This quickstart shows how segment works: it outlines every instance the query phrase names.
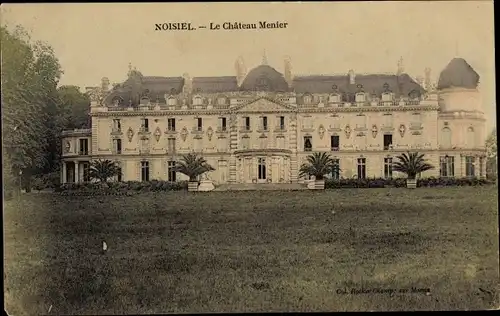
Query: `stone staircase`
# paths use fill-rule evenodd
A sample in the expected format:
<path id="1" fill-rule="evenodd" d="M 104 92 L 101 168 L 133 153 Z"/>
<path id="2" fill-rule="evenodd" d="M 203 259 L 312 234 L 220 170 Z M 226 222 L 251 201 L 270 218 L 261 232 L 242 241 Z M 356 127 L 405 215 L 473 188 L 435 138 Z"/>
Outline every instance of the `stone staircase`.
<path id="1" fill-rule="evenodd" d="M 217 186 L 214 191 L 248 191 L 271 190 L 307 190 L 307 186 L 305 184 L 293 183 L 267 183 L 263 184 L 247 183 L 238 183 L 236 184 L 222 184 Z"/>

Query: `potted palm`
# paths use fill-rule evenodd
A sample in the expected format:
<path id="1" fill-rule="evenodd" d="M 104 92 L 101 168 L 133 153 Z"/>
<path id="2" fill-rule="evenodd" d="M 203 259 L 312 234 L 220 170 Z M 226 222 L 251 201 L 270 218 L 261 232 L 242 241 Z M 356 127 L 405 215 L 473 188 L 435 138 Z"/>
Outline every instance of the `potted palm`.
<path id="1" fill-rule="evenodd" d="M 118 175 L 120 172 L 120 170 L 116 163 L 110 160 L 103 160 L 99 159 L 91 162 L 90 163 L 89 177 L 94 180 L 98 180 L 102 184 L 108 185 L 108 179 Z"/>
<path id="2" fill-rule="evenodd" d="M 211 167 L 203 157 L 199 156 L 195 153 L 190 153 L 182 156 L 181 161 L 177 162 L 175 170 L 189 177 L 188 187 L 188 191 L 198 191 L 198 178 L 205 173 L 215 170 L 212 166 Z"/>
<path id="3" fill-rule="evenodd" d="M 417 184 L 416 176 L 420 173 L 429 170 L 434 169 L 434 166 L 430 165 L 424 158 L 424 154 L 421 154 L 417 152 L 409 153 L 404 153 L 396 157 L 399 160 L 393 163 L 393 171 L 401 172 L 406 174 L 407 178 L 406 182 L 407 184 L 407 188 L 416 188 Z"/>
<path id="4" fill-rule="evenodd" d="M 313 189 L 324 189 L 325 185 L 324 176 L 333 172 L 338 172 L 339 168 L 338 164 L 332 159 L 330 155 L 324 152 L 319 153 L 314 153 L 306 157 L 307 162 L 302 164 L 299 170 L 299 176 L 314 176 L 314 185 L 308 188 Z"/>

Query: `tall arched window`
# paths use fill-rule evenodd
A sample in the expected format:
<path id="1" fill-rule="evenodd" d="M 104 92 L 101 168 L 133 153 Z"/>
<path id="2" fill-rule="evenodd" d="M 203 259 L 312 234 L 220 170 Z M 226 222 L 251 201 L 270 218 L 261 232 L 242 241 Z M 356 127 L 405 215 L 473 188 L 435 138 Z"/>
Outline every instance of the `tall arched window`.
<path id="1" fill-rule="evenodd" d="M 467 147 L 470 148 L 474 148 L 475 146 L 475 133 L 473 127 L 469 127 L 467 130 L 466 141 L 467 139 Z"/>
<path id="2" fill-rule="evenodd" d="M 442 148 L 451 148 L 452 142 L 452 137 L 450 128 L 446 127 L 442 129 L 441 134 L 441 139 L 440 143 Z"/>

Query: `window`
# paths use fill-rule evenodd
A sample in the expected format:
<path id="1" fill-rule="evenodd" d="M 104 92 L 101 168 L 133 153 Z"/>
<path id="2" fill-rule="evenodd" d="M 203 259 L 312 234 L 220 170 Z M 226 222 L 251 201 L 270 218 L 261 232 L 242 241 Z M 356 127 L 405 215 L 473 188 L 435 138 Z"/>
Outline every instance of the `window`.
<path id="1" fill-rule="evenodd" d="M 474 148 L 475 146 L 475 136 L 474 129 L 471 127 L 470 126 L 467 130 L 467 147 L 470 148 Z"/>
<path id="2" fill-rule="evenodd" d="M 362 114 L 356 116 L 356 128 L 361 129 L 365 129 L 366 127 L 366 116 Z"/>
<path id="3" fill-rule="evenodd" d="M 391 150 L 392 148 L 392 134 L 384 134 L 383 142 L 384 150 Z"/>
<path id="4" fill-rule="evenodd" d="M 466 177 L 475 177 L 475 157 L 471 156 L 467 156 L 465 157 L 466 173 Z"/>
<path id="5" fill-rule="evenodd" d="M 451 148 L 452 140 L 451 142 L 451 137 L 452 137 L 450 128 L 446 127 L 442 129 L 441 140 L 441 144 L 442 148 Z"/>
<path id="6" fill-rule="evenodd" d="M 329 101 L 330 103 L 339 102 L 339 96 L 337 94 L 333 94 L 329 96 Z"/>
<path id="7" fill-rule="evenodd" d="M 149 181 L 149 162 L 147 161 L 142 161 L 141 164 L 141 181 Z"/>
<path id="8" fill-rule="evenodd" d="M 221 117 L 223 118 L 220 118 L 220 125 L 221 131 L 226 131 L 227 129 L 227 119 L 225 117 Z"/>
<path id="9" fill-rule="evenodd" d="M 441 156 L 440 159 L 440 176 L 443 177 L 454 177 L 454 158 L 453 156 L 449 156 L 445 155 L 447 156 Z"/>
<path id="10" fill-rule="evenodd" d="M 306 129 L 313 129 L 313 121 L 312 117 L 307 116 L 303 118 L 303 128 Z"/>
<path id="11" fill-rule="evenodd" d="M 176 149 L 176 139 L 174 138 L 168 138 L 167 142 L 168 144 L 168 152 L 173 153 L 175 153 Z"/>
<path id="12" fill-rule="evenodd" d="M 284 130 L 285 128 L 285 118 L 284 116 L 280 116 L 279 119 L 280 124 L 279 126 L 280 130 Z"/>
<path id="13" fill-rule="evenodd" d="M 276 137 L 276 144 L 277 148 L 281 148 L 281 149 L 285 148 L 285 137 L 281 136 L 277 136 L 279 137 Z"/>
<path id="14" fill-rule="evenodd" d="M 384 158 L 384 177 L 387 179 L 391 179 L 393 175 L 393 159 L 391 158 Z"/>
<path id="15" fill-rule="evenodd" d="M 241 141 L 242 149 L 249 149 L 250 141 L 249 137 L 245 136 L 243 137 L 242 137 Z"/>
<path id="16" fill-rule="evenodd" d="M 80 155 L 88 155 L 88 139 L 80 139 L 79 142 L 80 147 L 79 153 L 80 151 Z"/>
<path id="17" fill-rule="evenodd" d="M 168 161 L 167 169 L 167 173 L 168 181 L 172 182 L 176 182 L 176 173 L 175 169 L 176 165 L 175 161 Z"/>
<path id="18" fill-rule="evenodd" d="M 331 136 L 331 150 L 334 151 L 338 151 L 340 146 L 340 142 L 339 137 L 338 135 L 333 135 L 335 136 Z"/>
<path id="19" fill-rule="evenodd" d="M 382 101 L 392 101 L 392 95 L 389 93 L 383 93 L 382 96 Z"/>
<path id="20" fill-rule="evenodd" d="M 365 102 L 365 94 L 363 93 L 357 93 L 356 96 L 356 102 Z"/>
<path id="21" fill-rule="evenodd" d="M 116 178 L 118 182 L 121 182 L 122 180 L 122 168 L 120 167 L 117 168 L 117 173 Z"/>
<path id="22" fill-rule="evenodd" d="M 266 149 L 267 147 L 267 141 L 268 141 L 267 137 L 260 137 L 260 148 L 262 149 Z"/>
<path id="23" fill-rule="evenodd" d="M 199 106 L 202 105 L 202 98 L 198 96 L 194 98 L 193 103 L 195 106 Z"/>
<path id="24" fill-rule="evenodd" d="M 338 166 L 338 168 L 333 169 L 331 175 L 332 179 L 337 180 L 341 179 L 340 178 L 340 159 L 336 158 L 333 159 L 334 165 Z"/>
<path id="25" fill-rule="evenodd" d="M 218 98 L 217 101 L 218 105 L 222 105 L 226 104 L 226 99 L 222 97 L 220 98 Z"/>
<path id="26" fill-rule="evenodd" d="M 357 175 L 358 179 L 365 179 L 366 177 L 366 158 L 358 158 L 357 161 Z"/>
<path id="27" fill-rule="evenodd" d="M 113 140 L 114 144 L 114 149 L 116 154 L 121 154 L 122 152 L 122 140 L 120 139 L 115 139 Z"/>
<path id="28" fill-rule="evenodd" d="M 168 98 L 168 102 L 167 100 L 169 106 L 175 106 L 176 104 L 176 99 L 172 97 Z"/>
<path id="29" fill-rule="evenodd" d="M 227 138 L 222 137 L 218 139 L 218 151 L 221 152 L 226 152 L 227 150 Z"/>
<path id="30" fill-rule="evenodd" d="M 391 114 L 385 114 L 384 117 L 384 127 L 387 128 L 392 128 L 393 126 L 393 115 Z"/>
<path id="31" fill-rule="evenodd" d="M 120 119 L 113 119 L 113 131 L 120 132 L 121 130 L 121 124 Z"/>
<path id="32" fill-rule="evenodd" d="M 145 132 L 148 132 L 149 130 L 149 120 L 147 118 L 143 118 L 141 122 L 141 130 Z"/>
<path id="33" fill-rule="evenodd" d="M 175 118 L 168 118 L 167 123 L 167 127 L 168 131 L 175 132 L 176 129 Z"/>
<path id="34" fill-rule="evenodd" d="M 310 136 L 305 136 L 304 139 L 304 151 L 312 151 L 312 137 Z"/>
<path id="35" fill-rule="evenodd" d="M 83 162 L 83 181 L 85 182 L 89 182 L 90 180 L 90 163 L 85 162 L 84 164 Z"/>
<path id="36" fill-rule="evenodd" d="M 244 119 L 245 123 L 244 127 L 247 131 L 251 129 L 250 121 L 250 117 L 245 117 Z"/>
<path id="37" fill-rule="evenodd" d="M 197 118 L 197 131 L 202 131 L 203 125 L 202 118 Z"/>
<path id="38" fill-rule="evenodd" d="M 203 142 L 202 144 L 203 139 L 201 137 L 199 138 L 195 138 L 194 141 L 194 148 L 195 152 L 201 152 L 203 148 Z"/>
<path id="39" fill-rule="evenodd" d="M 267 118 L 265 115 L 263 118 L 262 116 L 262 128 L 263 130 L 267 130 L 268 129 Z"/>
<path id="40" fill-rule="evenodd" d="M 411 116 L 410 128 L 420 128 L 421 126 L 421 114 L 419 113 L 413 113 Z"/>
<path id="41" fill-rule="evenodd" d="M 304 98 L 304 104 L 310 104 L 312 101 L 312 96 L 310 95 L 305 95 Z"/>

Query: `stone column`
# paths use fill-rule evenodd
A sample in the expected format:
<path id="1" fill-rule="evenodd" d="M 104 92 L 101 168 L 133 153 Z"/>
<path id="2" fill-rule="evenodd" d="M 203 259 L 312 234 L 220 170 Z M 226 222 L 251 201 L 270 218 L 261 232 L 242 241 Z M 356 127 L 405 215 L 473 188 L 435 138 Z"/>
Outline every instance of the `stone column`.
<path id="1" fill-rule="evenodd" d="M 67 169 L 66 162 L 62 162 L 62 175 L 61 184 L 66 183 L 67 179 Z"/>
<path id="2" fill-rule="evenodd" d="M 79 162 L 77 161 L 74 162 L 75 166 L 75 172 L 74 170 L 75 175 L 74 180 L 75 183 L 79 183 Z"/>
<path id="3" fill-rule="evenodd" d="M 460 177 L 465 177 L 466 175 L 466 162 L 465 164 L 466 159 L 465 155 L 461 154 L 460 155 L 459 157 L 460 161 L 460 168 L 461 172 L 459 176 Z M 457 176 L 456 174 L 455 176 Z"/>

